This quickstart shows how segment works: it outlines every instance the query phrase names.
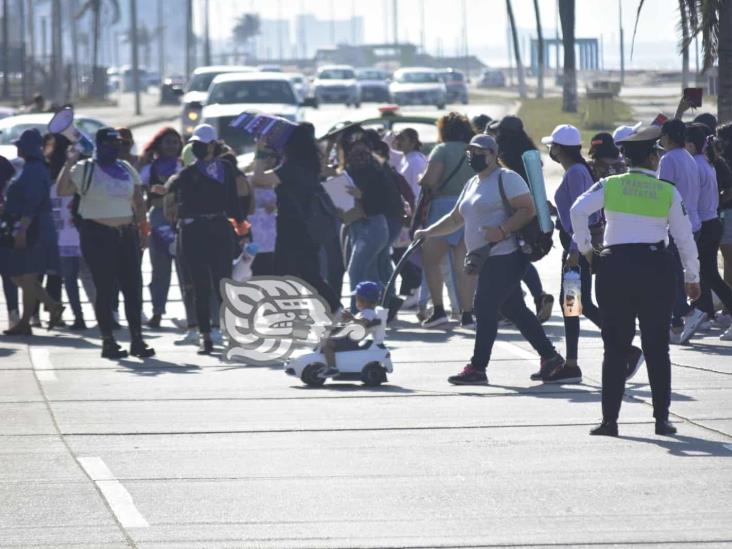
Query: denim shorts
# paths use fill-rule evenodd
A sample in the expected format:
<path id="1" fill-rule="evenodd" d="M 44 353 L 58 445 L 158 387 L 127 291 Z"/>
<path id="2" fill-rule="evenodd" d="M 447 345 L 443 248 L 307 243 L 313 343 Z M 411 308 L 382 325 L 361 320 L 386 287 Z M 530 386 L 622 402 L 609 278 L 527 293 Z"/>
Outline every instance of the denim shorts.
<path id="1" fill-rule="evenodd" d="M 430 208 L 427 220 L 428 227 L 430 226 L 446 215 L 451 212 L 457 202 L 458 196 L 439 196 L 434 198 L 430 204 Z M 464 229 L 462 228 L 446 236 L 436 238 L 446 241 L 453 247 L 458 245 L 464 239 Z"/>
<path id="2" fill-rule="evenodd" d="M 732 245 L 732 208 L 722 210 L 721 214 L 722 218 L 723 226 L 723 230 L 721 242 L 722 245 Z"/>

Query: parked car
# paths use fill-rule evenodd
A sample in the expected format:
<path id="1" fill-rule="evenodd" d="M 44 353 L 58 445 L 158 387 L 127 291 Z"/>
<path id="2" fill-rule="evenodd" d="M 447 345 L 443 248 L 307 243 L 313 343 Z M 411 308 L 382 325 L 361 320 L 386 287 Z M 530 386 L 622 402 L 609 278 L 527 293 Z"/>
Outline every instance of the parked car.
<path id="1" fill-rule="evenodd" d="M 164 79 L 160 87 L 160 104 L 179 104 L 181 97 L 184 93 L 185 79 L 182 75 L 171 75 Z"/>
<path id="2" fill-rule="evenodd" d="M 488 69 L 483 72 L 480 80 L 477 87 L 483 88 L 487 88 L 506 87 L 506 81 L 505 76 L 503 72 L 499 70 L 494 70 Z"/>
<path id="3" fill-rule="evenodd" d="M 265 64 L 257 66 L 257 70 L 261 72 L 282 72 L 282 68 L 278 65 L 268 64 Z"/>
<path id="4" fill-rule="evenodd" d="M 464 74 L 461 72 L 451 68 L 439 71 L 440 78 L 445 83 L 448 103 L 459 102 L 463 104 L 468 104 L 469 100 L 469 95 L 468 88 Z"/>
<path id="5" fill-rule="evenodd" d="M 8 117 L 13 116 L 16 114 L 16 110 L 12 108 L 8 107 L 0 107 L 0 120 Z"/>
<path id="6" fill-rule="evenodd" d="M 294 88 L 297 95 L 301 102 L 305 102 L 305 100 L 311 97 L 310 82 L 303 74 L 297 73 L 288 73 L 288 77 L 289 76 Z"/>
<path id="7" fill-rule="evenodd" d="M 253 140 L 241 130 L 229 126 L 243 111 L 261 112 L 277 116 L 295 122 L 303 122 L 303 107 L 310 103 L 306 100 L 301 100 L 295 90 L 289 75 L 282 73 L 249 72 L 243 73 L 221 74 L 214 79 L 210 86 L 207 102 L 201 113 L 201 122 L 209 124 L 218 129 L 219 137 L 240 154 L 247 148 L 253 146 Z"/>
<path id="8" fill-rule="evenodd" d="M 394 78 L 390 85 L 390 93 L 394 102 L 399 105 L 433 105 L 440 109 L 444 109 L 447 99 L 447 90 L 437 71 L 429 68 L 405 68 L 394 72 Z"/>
<path id="9" fill-rule="evenodd" d="M 328 102 L 339 103 L 343 103 L 348 106 L 360 107 L 361 99 L 355 72 L 353 68 L 349 66 L 326 66 L 319 69 L 316 77 L 313 83 L 313 95 L 319 103 Z"/>
<path id="10" fill-rule="evenodd" d="M 208 91 L 211 84 L 215 77 L 222 74 L 229 73 L 249 73 L 258 71 L 254 67 L 244 66 L 226 66 L 206 66 L 196 68 L 193 73 L 184 90 L 184 94 L 181 99 L 182 106 L 181 119 L 181 132 L 185 139 L 189 138 L 192 134 L 193 130 L 201 121 L 201 112 L 208 97 Z"/>
<path id="11" fill-rule="evenodd" d="M 390 73 L 379 69 L 371 68 L 361 68 L 356 70 L 356 76 L 360 92 L 361 102 L 371 101 L 378 102 L 390 102 L 391 98 L 389 88 Z"/>
<path id="12" fill-rule="evenodd" d="M 0 122 L 0 155 L 4 156 L 9 159 L 17 158 L 17 150 L 13 142 L 20 137 L 23 131 L 30 129 L 37 129 L 43 134 L 48 133 L 48 125 L 55 113 L 34 113 L 30 114 L 21 114 L 4 118 Z M 77 114 L 74 118 L 74 123 L 77 128 L 93 141 L 98 130 L 108 125 L 101 121 L 81 114 Z"/>

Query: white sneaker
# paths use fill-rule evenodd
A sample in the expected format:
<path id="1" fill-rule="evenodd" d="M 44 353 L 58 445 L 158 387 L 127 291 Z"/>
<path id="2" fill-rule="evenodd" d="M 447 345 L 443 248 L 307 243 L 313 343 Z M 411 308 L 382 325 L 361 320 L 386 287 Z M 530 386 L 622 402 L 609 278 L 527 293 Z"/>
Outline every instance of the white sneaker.
<path id="1" fill-rule="evenodd" d="M 17 309 L 13 309 L 8 312 L 8 316 L 9 328 L 13 327 L 19 322 L 20 318 L 19 312 Z"/>
<path id="2" fill-rule="evenodd" d="M 707 319 L 707 314 L 699 310 L 694 308 L 685 318 L 684 328 L 680 337 L 680 343 L 683 344 L 687 343 L 694 334 Z"/>
<path id="3" fill-rule="evenodd" d="M 723 341 L 732 341 L 732 326 L 731 326 L 721 335 L 720 335 L 719 339 Z"/>
<path id="4" fill-rule="evenodd" d="M 179 339 L 174 342 L 175 345 L 198 345 L 198 333 L 197 329 L 188 329 L 186 334 L 183 338 Z"/>
<path id="5" fill-rule="evenodd" d="M 223 343 L 224 338 L 222 332 L 217 328 L 212 328 L 210 335 L 211 340 L 214 344 L 215 345 L 222 345 Z"/>
<path id="6" fill-rule="evenodd" d="M 181 319 L 176 318 L 172 319 L 173 324 L 179 329 L 182 330 L 188 330 L 188 323 L 186 319 Z"/>

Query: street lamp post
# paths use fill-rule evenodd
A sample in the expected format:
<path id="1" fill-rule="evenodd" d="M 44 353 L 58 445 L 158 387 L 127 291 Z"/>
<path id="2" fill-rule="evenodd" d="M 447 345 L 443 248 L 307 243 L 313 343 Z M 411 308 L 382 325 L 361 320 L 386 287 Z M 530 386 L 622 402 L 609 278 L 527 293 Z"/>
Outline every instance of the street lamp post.
<path id="1" fill-rule="evenodd" d="M 130 26 L 132 69 L 133 86 L 135 97 L 135 115 L 141 116 L 140 87 L 139 62 L 138 51 L 137 7 L 136 0 L 130 0 Z"/>

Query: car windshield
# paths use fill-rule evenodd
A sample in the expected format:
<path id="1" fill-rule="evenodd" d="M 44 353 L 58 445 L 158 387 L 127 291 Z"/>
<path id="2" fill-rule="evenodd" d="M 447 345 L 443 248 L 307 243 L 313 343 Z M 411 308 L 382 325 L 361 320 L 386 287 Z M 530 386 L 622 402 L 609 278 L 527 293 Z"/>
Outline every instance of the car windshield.
<path id="1" fill-rule="evenodd" d="M 186 91 L 189 92 L 203 92 L 207 91 L 213 79 L 221 73 L 212 72 L 210 73 L 205 73 L 194 75 L 188 84 Z"/>
<path id="2" fill-rule="evenodd" d="M 355 77 L 354 71 L 349 69 L 328 69 L 320 72 L 318 76 L 319 79 L 328 80 L 345 80 L 354 79 Z"/>
<path id="3" fill-rule="evenodd" d="M 30 123 L 20 124 L 7 123 L 9 124 L 0 124 L 0 144 L 5 145 L 11 145 L 13 141 L 19 138 L 23 131 L 30 129 L 36 129 L 43 133 L 47 133 L 47 124 Z"/>
<path id="4" fill-rule="evenodd" d="M 364 71 L 359 71 L 357 74 L 357 80 L 386 80 L 386 75 L 380 71 L 374 70 L 366 70 Z"/>
<path id="5" fill-rule="evenodd" d="M 235 81 L 216 84 L 211 91 L 208 104 L 231 104 L 244 103 L 253 104 L 257 103 L 292 104 L 297 103 L 289 82 L 280 81 L 251 80 L 253 81 Z"/>
<path id="6" fill-rule="evenodd" d="M 444 80 L 448 82 L 462 82 L 463 80 L 463 74 L 461 73 L 455 72 L 452 72 L 448 73 L 444 73 L 443 76 Z"/>
<path id="7" fill-rule="evenodd" d="M 440 79 L 436 73 L 428 72 L 407 72 L 399 74 L 396 78 L 397 82 L 402 83 L 439 83 Z"/>

